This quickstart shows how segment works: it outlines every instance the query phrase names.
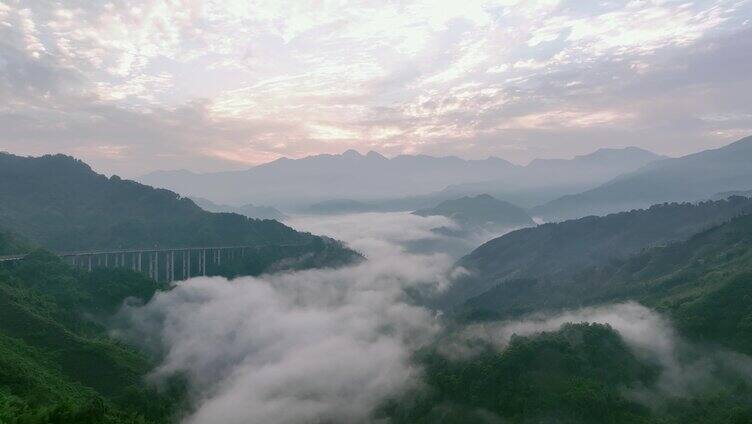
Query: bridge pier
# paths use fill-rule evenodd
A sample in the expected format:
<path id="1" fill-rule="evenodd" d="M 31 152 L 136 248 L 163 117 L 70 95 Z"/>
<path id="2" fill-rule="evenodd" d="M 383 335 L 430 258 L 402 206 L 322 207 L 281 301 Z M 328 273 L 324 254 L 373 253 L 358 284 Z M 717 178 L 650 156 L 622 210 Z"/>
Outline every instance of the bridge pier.
<path id="1" fill-rule="evenodd" d="M 96 268 L 102 267 L 106 268 L 115 267 L 128 268 L 136 272 L 143 272 L 155 281 L 159 283 L 163 271 L 167 282 L 173 282 L 179 279 L 187 279 L 199 275 L 204 276 L 208 275 L 208 252 L 212 255 L 212 265 L 221 267 L 223 252 L 226 259 L 234 260 L 245 255 L 247 249 L 255 246 L 229 246 L 225 247 L 206 247 L 135 249 L 127 249 L 115 251 L 83 251 L 63 253 L 58 253 L 58 256 L 75 268 L 92 271 Z M 0 264 L 14 264 L 24 259 L 26 254 L 0 256 Z M 160 256 L 164 253 L 164 265 L 160 268 Z M 175 255 L 179 255 L 178 262 L 179 271 L 175 266 Z M 144 260 L 149 263 L 144 265 Z"/>

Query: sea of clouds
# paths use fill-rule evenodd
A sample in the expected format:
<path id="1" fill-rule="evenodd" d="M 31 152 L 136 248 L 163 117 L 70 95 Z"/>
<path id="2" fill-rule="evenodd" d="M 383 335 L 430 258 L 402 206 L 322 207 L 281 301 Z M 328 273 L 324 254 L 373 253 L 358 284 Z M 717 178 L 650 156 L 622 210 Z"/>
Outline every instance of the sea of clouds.
<path id="1" fill-rule="evenodd" d="M 688 346 L 663 316 L 637 303 L 627 303 L 527 317 L 521 320 L 470 325 L 456 330 L 447 338 L 441 315 L 416 303 L 408 292 L 439 293 L 451 283 L 453 256 L 445 252 L 416 252 L 405 247 L 420 240 L 442 241 L 431 229 L 454 224 L 442 217 L 425 218 L 403 213 L 372 213 L 351 215 L 292 217 L 288 223 L 297 229 L 338 237 L 369 259 L 351 267 L 280 273 L 253 278 L 194 278 L 156 296 L 146 305 L 126 305 L 121 312 L 122 323 L 119 336 L 161 353 L 163 360 L 151 377 L 156 381 L 178 373 L 188 378 L 193 408 L 183 420 L 188 423 L 247 423 L 370 422 L 372 411 L 387 399 L 421 387 L 421 368 L 412 361 L 413 352 L 440 339 L 446 345 L 441 349 L 449 356 L 467 359 L 473 356 L 468 342 L 481 338 L 503 350 L 513 334 L 527 335 L 556 330 L 568 322 L 594 322 L 608 324 L 618 332 L 638 356 L 657 365 L 662 370 L 657 386 L 632 393 L 635 399 L 650 402 L 655 395 L 687 396 L 715 381 L 718 368 L 752 375 L 752 362 L 745 356 L 714 349 L 711 354 L 685 355 Z"/>

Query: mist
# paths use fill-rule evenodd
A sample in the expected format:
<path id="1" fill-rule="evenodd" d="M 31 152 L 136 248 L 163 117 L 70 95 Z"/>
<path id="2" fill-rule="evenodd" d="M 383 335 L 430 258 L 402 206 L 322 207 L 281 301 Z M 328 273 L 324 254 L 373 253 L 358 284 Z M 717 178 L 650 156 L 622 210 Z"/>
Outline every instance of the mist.
<path id="1" fill-rule="evenodd" d="M 454 358 L 470 358 L 476 353 L 477 341 L 489 342 L 501 351 L 507 347 L 513 335 L 530 336 L 544 332 L 558 331 L 566 323 L 590 323 L 605 324 L 615 330 L 638 358 L 659 368 L 659 376 L 653 387 L 632 388 L 625 393 L 632 399 L 656 407 L 661 401 L 675 397 L 688 398 L 724 385 L 728 376 L 741 377 L 752 383 L 752 360 L 749 356 L 733 352 L 718 346 L 709 346 L 693 343 L 681 337 L 671 323 L 659 313 L 635 302 L 626 302 L 572 310 L 551 314 L 536 314 L 519 320 L 474 324 L 466 327 L 451 336 L 441 350 L 444 354 Z"/>
<path id="2" fill-rule="evenodd" d="M 346 268 L 282 273 L 254 278 L 195 278 L 178 284 L 173 290 L 158 294 L 145 306 L 125 306 L 120 315 L 125 321 L 118 335 L 148 348 L 157 346 L 164 359 L 151 376 L 155 382 L 177 373 L 187 376 L 194 408 L 184 421 L 190 423 L 241 423 L 366 422 L 373 409 L 386 399 L 420 385 L 420 370 L 410 361 L 413 351 L 433 341 L 442 326 L 433 312 L 414 303 L 405 292 L 418 290 L 427 293 L 439 292 L 450 283 L 445 276 L 453 262 L 448 255 L 440 253 L 422 254 L 410 253 L 402 246 L 413 241 L 435 237 L 429 228 L 450 223 L 441 217 L 424 218 L 406 214 L 369 214 L 350 218 L 304 217 L 292 222 L 298 228 L 327 233 L 344 240 L 367 257 L 367 261 Z"/>
<path id="3" fill-rule="evenodd" d="M 672 396 L 687 397 L 723 382 L 720 374 L 732 372 L 752 376 L 752 360 L 746 356 L 711 347 L 698 347 L 681 339 L 669 321 L 651 309 L 633 302 L 524 317 L 518 320 L 466 325 L 448 324 L 442 314 L 421 305 L 414 293 L 421 293 L 423 298 L 442 293 L 452 284 L 452 254 L 445 252 L 417 252 L 409 246 L 428 239 L 440 244 L 447 240 L 430 229 L 455 224 L 443 217 L 421 217 L 404 213 L 372 213 L 349 215 L 291 217 L 287 222 L 297 229 L 325 233 L 342 240 L 366 256 L 368 260 L 345 268 L 288 272 L 229 280 L 220 277 L 191 279 L 177 284 L 172 290 L 157 294 L 147 305 L 126 305 L 119 314 L 121 324 L 115 333 L 120 338 L 158 352 L 163 359 L 150 378 L 156 383 L 176 374 L 187 377 L 192 407 L 183 421 L 187 423 L 242 423 L 371 422 L 373 411 L 386 401 L 422 389 L 422 369 L 414 360 L 414 353 L 423 347 L 438 346 L 441 353 L 456 360 L 472 360 L 478 339 L 503 351 L 513 335 L 526 336 L 557 330 L 566 323 L 595 322 L 611 326 L 640 359 L 656 366 L 661 371 L 654 387 L 631 388 L 626 395 L 647 405 Z"/>

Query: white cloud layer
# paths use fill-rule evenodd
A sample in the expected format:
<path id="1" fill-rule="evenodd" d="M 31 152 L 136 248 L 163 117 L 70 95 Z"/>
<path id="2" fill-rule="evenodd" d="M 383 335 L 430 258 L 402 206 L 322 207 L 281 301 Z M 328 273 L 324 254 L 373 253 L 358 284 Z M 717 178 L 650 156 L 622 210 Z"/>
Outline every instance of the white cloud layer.
<path id="1" fill-rule="evenodd" d="M 534 157 L 569 156 L 606 145 L 640 145 L 662 153 L 679 154 L 724 143 L 752 131 L 749 103 L 743 94 L 752 82 L 751 7 L 749 0 L 585 2 L 567 0 L 485 1 L 340 2 L 155 0 L 102 2 L 82 0 L 0 0 L 0 148 L 22 153 L 73 152 L 104 170 L 134 175 L 157 168 L 187 167 L 200 170 L 246 166 L 280 157 L 355 149 L 399 153 L 458 154 L 473 157 L 498 155 L 523 162 Z M 705 120 L 708 115 L 735 117 L 727 120 Z"/>
<path id="2" fill-rule="evenodd" d="M 752 382 L 752 358 L 715 348 L 702 348 L 685 342 L 663 316 L 637 303 L 617 304 L 529 317 L 514 321 L 477 324 L 462 328 L 455 323 L 449 331 L 440 317 L 413 302 L 407 293 L 432 293 L 449 285 L 446 275 L 453 261 L 445 254 L 411 254 L 403 247 L 420 240 L 436 238 L 429 228 L 450 223 L 439 217 L 423 218 L 403 213 L 346 215 L 338 217 L 294 217 L 291 222 L 298 228 L 315 231 L 327 230 L 367 255 L 369 261 L 346 268 L 283 273 L 253 278 L 195 278 L 178 284 L 173 290 L 157 294 L 147 305 L 126 305 L 121 312 L 121 322 L 116 335 L 165 354 L 163 362 L 152 374 L 155 380 L 177 373 L 187 376 L 194 408 L 184 418 L 185 423 L 247 423 L 372 422 L 372 412 L 385 400 L 421 389 L 422 371 L 412 358 L 415 350 L 436 342 L 445 354 L 472 360 L 476 340 L 489 342 L 504 350 L 513 335 L 528 336 L 558 329 L 566 323 L 592 322 L 611 325 L 640 359 L 657 366 L 661 372 L 655 386 L 629 389 L 627 396 L 650 405 L 668 397 L 689 397 L 724 384 L 723 375 L 743 376 Z"/>
<path id="3" fill-rule="evenodd" d="M 446 255 L 416 255 L 405 252 L 399 244 L 431 235 L 427 230 L 434 220 L 417 217 L 408 224 L 403 213 L 360 219 L 360 232 L 355 229 L 355 219 L 338 233 L 369 256 L 369 260 L 358 265 L 335 270 L 318 270 L 270 275 L 259 278 L 241 278 L 230 281 L 223 278 L 197 278 L 181 283 L 171 291 L 159 294 L 147 305 L 127 307 L 121 312 L 127 323 L 120 334 L 146 346 L 157 347 L 167 353 L 163 362 L 153 373 L 156 379 L 178 372 L 188 376 L 196 407 L 185 421 L 189 423 L 251 423 L 368 422 L 372 410 L 387 398 L 417 386 L 420 382 L 420 370 L 410 361 L 412 352 L 432 340 L 439 329 L 438 319 L 428 310 L 411 304 L 405 293 L 407 289 L 436 290 L 447 283 L 443 276 L 452 262 Z M 330 223 L 307 218 L 297 222 L 309 229 L 325 227 Z"/>

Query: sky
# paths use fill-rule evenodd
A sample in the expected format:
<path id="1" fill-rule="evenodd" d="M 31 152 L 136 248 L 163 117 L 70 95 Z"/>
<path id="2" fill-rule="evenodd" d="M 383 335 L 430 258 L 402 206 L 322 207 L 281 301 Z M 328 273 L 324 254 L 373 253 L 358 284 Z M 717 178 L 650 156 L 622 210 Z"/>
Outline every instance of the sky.
<path id="1" fill-rule="evenodd" d="M 0 0 L 0 150 L 26 155 L 63 152 L 81 158 L 101 172 L 133 177 L 158 169 L 188 169 L 201 172 L 245 168 L 284 156 L 294 158 L 315 154 L 374 150 L 388 156 L 403 154 L 455 155 L 466 158 L 496 156 L 523 164 L 534 158 L 570 157 L 605 147 L 639 146 L 670 157 L 721 146 L 752 133 L 752 0 L 666 1 L 497 0 L 427 1 L 173 1 Z"/>

